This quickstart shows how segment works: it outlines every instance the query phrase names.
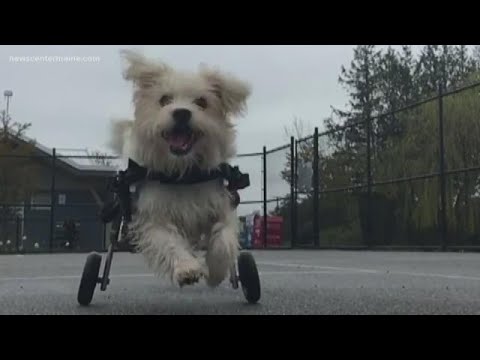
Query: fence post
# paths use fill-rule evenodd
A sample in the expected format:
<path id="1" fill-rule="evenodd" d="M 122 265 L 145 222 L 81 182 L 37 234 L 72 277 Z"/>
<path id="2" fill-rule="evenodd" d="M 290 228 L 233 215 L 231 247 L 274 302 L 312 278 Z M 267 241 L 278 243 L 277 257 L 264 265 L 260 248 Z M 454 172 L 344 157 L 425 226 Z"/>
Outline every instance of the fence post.
<path id="1" fill-rule="evenodd" d="M 298 142 L 299 141 L 295 140 L 295 149 L 294 153 L 295 163 L 295 170 L 294 168 L 295 174 L 295 182 L 294 180 L 295 188 L 295 201 L 297 205 L 298 195 Z M 297 221 L 297 211 L 298 209 L 296 205 L 295 209 L 295 213 L 296 219 Z"/>
<path id="2" fill-rule="evenodd" d="M 295 166 L 296 162 L 295 155 L 295 140 L 293 136 L 290 139 L 290 157 L 291 161 L 290 168 L 290 175 L 291 179 L 290 184 L 290 213 L 291 221 L 290 219 L 291 229 L 291 247 L 293 249 L 296 235 L 296 206 L 295 185 L 296 181 L 295 174 Z"/>
<path id="3" fill-rule="evenodd" d="M 55 232 L 54 225 L 55 225 L 54 221 L 55 217 L 55 192 L 56 170 L 56 148 L 53 148 L 52 155 L 52 168 L 51 189 L 51 193 L 50 216 L 50 232 L 49 247 L 49 251 L 52 252 L 53 248 L 53 244 Z"/>
<path id="4" fill-rule="evenodd" d="M 447 217 L 446 194 L 446 177 L 445 170 L 446 172 L 445 157 L 444 134 L 443 104 L 443 88 L 442 81 L 440 81 L 439 84 L 439 127 L 440 167 L 440 186 L 441 208 L 440 218 L 441 226 L 441 238 L 442 242 L 441 246 L 443 252 L 447 250 Z"/>
<path id="5" fill-rule="evenodd" d="M 267 224 L 267 155 L 266 146 L 264 146 L 263 149 L 263 220 L 264 218 L 263 224 L 264 240 L 263 238 L 264 244 L 264 248 L 268 247 L 267 246 L 267 229 L 268 231 Z"/>
<path id="6" fill-rule="evenodd" d="M 369 249 L 372 245 L 372 218 L 371 214 L 372 210 L 371 202 L 372 182 L 371 159 L 371 119 L 370 115 L 367 115 L 366 124 L 367 132 L 366 136 L 367 140 L 367 185 L 367 203 L 366 226 L 366 237 L 367 235 L 366 244 Z"/>
<path id="7" fill-rule="evenodd" d="M 16 218 L 16 244 L 15 242 L 16 253 L 19 253 L 20 251 L 20 244 L 19 246 L 20 241 L 21 233 L 20 235 L 21 230 L 20 225 L 20 217 L 17 213 L 15 220 Z"/>
<path id="8" fill-rule="evenodd" d="M 319 156 L 318 152 L 319 150 L 318 127 L 315 127 L 314 134 L 314 143 L 313 166 L 313 227 L 313 233 L 314 247 L 319 248 Z"/>

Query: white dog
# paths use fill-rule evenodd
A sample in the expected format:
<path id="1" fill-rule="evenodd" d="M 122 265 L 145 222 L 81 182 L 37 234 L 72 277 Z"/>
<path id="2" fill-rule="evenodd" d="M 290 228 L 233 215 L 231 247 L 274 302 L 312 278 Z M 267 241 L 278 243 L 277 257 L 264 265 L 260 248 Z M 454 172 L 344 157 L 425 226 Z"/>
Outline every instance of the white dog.
<path id="1" fill-rule="evenodd" d="M 222 163 L 228 162 L 235 154 L 235 132 L 231 117 L 241 115 L 246 108 L 246 101 L 250 94 L 249 85 L 231 76 L 202 66 L 197 73 L 179 72 L 162 63 L 150 61 L 141 55 L 132 51 L 122 51 L 123 55 L 128 63 L 123 76 L 134 84 L 134 121 L 122 121 L 114 123 L 112 134 L 111 148 L 152 171 L 168 174 L 183 174 L 193 166 L 207 171 L 215 169 Z M 225 279 L 239 252 L 236 211 L 231 204 L 231 195 L 218 180 L 189 185 L 167 184 L 151 181 L 140 185 L 132 222 L 129 227 L 133 242 L 145 257 L 150 267 L 158 274 L 165 274 L 181 286 L 194 283 L 204 276 L 209 286 L 217 286 Z M 197 251 L 200 247 L 207 250 L 205 258 L 199 257 Z"/>

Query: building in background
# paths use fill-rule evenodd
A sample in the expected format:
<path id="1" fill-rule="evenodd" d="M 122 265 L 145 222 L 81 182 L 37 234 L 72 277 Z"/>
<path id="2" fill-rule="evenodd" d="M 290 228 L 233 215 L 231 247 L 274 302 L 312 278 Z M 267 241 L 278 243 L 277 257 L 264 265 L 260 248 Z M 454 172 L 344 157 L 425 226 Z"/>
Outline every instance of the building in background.
<path id="1" fill-rule="evenodd" d="M 29 196 L 23 201 L 16 204 L 7 204 L 14 210 L 9 213 L 14 215 L 7 219 L 2 218 L 4 233 L 2 237 L 9 240 L 10 248 L 6 250 L 6 241 L 0 245 L 0 252 L 7 250 L 22 250 L 26 252 L 57 250 L 86 251 L 103 251 L 108 235 L 108 229 L 101 221 L 98 215 L 105 201 L 111 198 L 111 194 L 107 190 L 108 180 L 117 172 L 114 164 L 109 165 L 95 163 L 90 159 L 74 159 L 67 157 L 74 155 L 88 156 L 86 150 L 82 152 L 75 151 L 75 154 L 57 151 L 54 161 L 52 149 L 35 142 L 31 160 L 35 166 L 35 170 L 32 174 L 34 184 Z M 68 239 L 65 233 L 65 222 L 74 224 L 76 240 L 73 244 L 66 244 Z M 26 137 L 16 138 L 19 143 L 32 141 Z M 1 171 L 8 171 L 7 167 Z M 53 224 L 53 233 L 51 228 Z"/>

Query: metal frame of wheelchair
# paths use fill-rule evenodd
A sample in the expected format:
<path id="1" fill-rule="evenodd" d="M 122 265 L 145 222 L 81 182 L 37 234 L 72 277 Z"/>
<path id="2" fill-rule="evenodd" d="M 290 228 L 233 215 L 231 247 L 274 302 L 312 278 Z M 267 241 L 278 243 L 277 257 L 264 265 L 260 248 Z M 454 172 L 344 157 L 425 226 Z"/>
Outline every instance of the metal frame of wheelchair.
<path id="1" fill-rule="evenodd" d="M 77 294 L 77 300 L 80 305 L 87 306 L 91 303 L 97 285 L 100 285 L 100 290 L 105 291 L 110 283 L 110 273 L 115 245 L 122 243 L 128 230 L 123 217 L 117 229 L 117 237 L 109 244 L 102 275 L 103 276 L 99 277 L 101 264 L 102 256 L 95 252 L 88 255 L 84 267 Z M 231 266 L 230 273 L 230 283 L 234 289 L 238 289 L 240 284 L 245 298 L 249 303 L 254 304 L 259 301 L 261 294 L 260 278 L 254 257 L 250 252 L 241 251 L 236 263 Z"/>

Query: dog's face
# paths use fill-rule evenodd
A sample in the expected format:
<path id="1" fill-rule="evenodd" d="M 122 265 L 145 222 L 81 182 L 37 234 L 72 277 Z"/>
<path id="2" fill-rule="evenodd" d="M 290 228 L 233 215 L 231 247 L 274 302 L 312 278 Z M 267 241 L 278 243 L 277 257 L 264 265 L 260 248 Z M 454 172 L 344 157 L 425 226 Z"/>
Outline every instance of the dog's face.
<path id="1" fill-rule="evenodd" d="M 234 155 L 235 151 L 235 133 L 231 117 L 242 113 L 246 106 L 246 101 L 250 93 L 249 86 L 245 83 L 215 70 L 202 68 L 196 73 L 178 72 L 164 64 L 150 62 L 140 55 L 130 51 L 122 52 L 128 63 L 124 76 L 135 84 L 134 102 L 135 108 L 135 121 L 133 127 L 137 155 L 145 165 L 158 171 L 171 172 L 184 171 L 194 165 L 204 169 L 214 168 Z"/>

